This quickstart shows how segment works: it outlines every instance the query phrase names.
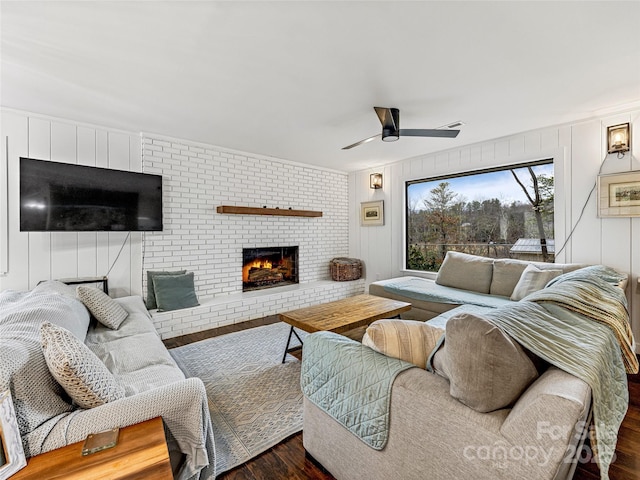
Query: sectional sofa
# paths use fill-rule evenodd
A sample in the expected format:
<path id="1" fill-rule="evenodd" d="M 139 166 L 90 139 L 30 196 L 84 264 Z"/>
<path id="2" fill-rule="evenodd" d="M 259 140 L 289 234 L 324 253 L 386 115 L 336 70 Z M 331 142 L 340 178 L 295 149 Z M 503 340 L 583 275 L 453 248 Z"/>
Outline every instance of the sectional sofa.
<path id="1" fill-rule="evenodd" d="M 588 446 L 583 445 L 590 426 L 593 393 L 591 377 L 583 375 L 581 364 L 566 365 L 585 355 L 585 371 L 604 369 L 611 382 L 604 386 L 594 383 L 598 406 L 605 404 L 618 415 L 606 419 L 613 427 L 606 432 L 614 438 L 628 403 L 625 368 L 637 371 L 637 358 L 629 350 L 635 348 L 630 330 L 625 330 L 626 357 L 608 327 L 547 301 L 534 305 L 534 297 L 586 282 L 586 288 L 599 294 L 617 315 L 623 328 L 628 325 L 625 294 L 626 276 L 604 267 L 579 268 L 583 265 L 534 264 L 511 260 L 496 260 L 455 253 L 449 254 L 435 280 L 400 278 L 374 283 L 369 292 L 413 303 L 415 318 L 431 318 L 427 322 L 411 320 L 380 320 L 368 328 L 362 344 L 326 331 L 307 336 L 302 357 L 302 383 L 304 395 L 304 448 L 338 480 L 377 479 L 571 479 L 578 460 L 594 461 Z M 563 355 L 573 346 L 574 337 L 562 338 L 564 329 L 588 331 L 586 343 L 595 337 L 607 337 L 600 353 L 578 351 Z M 548 340 L 527 342 L 517 332 L 518 327 L 536 323 L 539 315 L 541 329 L 557 336 L 558 347 Z M 607 449 L 616 448 L 597 435 L 604 465 L 602 478 L 606 478 Z M 587 357 L 608 355 L 605 367 Z M 616 391 L 612 398 L 603 399 L 603 388 Z M 511 318 L 512 323 L 500 324 L 503 318 Z M 557 287 L 544 288 L 555 280 Z"/>

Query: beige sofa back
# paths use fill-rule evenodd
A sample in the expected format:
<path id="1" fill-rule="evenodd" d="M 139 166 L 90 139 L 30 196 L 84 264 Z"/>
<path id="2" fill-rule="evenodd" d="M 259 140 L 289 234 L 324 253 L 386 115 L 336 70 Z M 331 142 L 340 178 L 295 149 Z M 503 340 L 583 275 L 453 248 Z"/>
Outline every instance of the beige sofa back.
<path id="1" fill-rule="evenodd" d="M 528 265 L 533 265 L 542 270 L 560 270 L 565 273 L 587 266 L 586 264 L 568 263 L 569 264 L 536 262 L 511 259 L 495 259 L 458 252 L 448 251 L 438 273 L 435 282 L 440 285 L 488 294 L 505 296 L 510 297 L 523 272 Z"/>

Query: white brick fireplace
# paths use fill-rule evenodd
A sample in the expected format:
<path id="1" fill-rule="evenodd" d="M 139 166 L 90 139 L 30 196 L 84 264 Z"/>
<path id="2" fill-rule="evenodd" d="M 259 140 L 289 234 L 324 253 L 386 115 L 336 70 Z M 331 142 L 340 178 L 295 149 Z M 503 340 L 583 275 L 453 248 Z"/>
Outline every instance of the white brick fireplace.
<path id="1" fill-rule="evenodd" d="M 154 321 L 159 332 L 166 338 L 248 320 L 312 304 L 346 297 L 364 291 L 364 281 L 334 282 L 330 280 L 329 263 L 333 257 L 348 255 L 348 174 L 246 153 L 236 152 L 216 147 L 150 135 L 142 135 L 143 172 L 163 175 L 164 232 L 144 233 L 143 250 L 143 271 L 184 269 L 195 272 L 196 292 L 203 306 L 187 310 L 154 314 Z M 295 245 L 299 247 L 299 284 L 242 293 L 242 248 L 261 248 L 275 245 Z M 226 205 L 322 211 L 324 216 L 314 218 L 298 217 L 218 214 L 215 208 L 220 205 Z"/>

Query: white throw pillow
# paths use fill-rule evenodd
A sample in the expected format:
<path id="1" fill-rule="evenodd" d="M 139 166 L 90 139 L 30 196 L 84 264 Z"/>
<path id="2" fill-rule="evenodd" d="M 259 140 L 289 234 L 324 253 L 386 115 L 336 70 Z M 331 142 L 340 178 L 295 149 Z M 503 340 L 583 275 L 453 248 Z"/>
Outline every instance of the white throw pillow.
<path id="1" fill-rule="evenodd" d="M 510 299 L 514 301 L 518 301 L 530 294 L 536 291 L 543 289 L 547 284 L 550 281 L 563 273 L 562 270 L 557 269 L 541 270 L 533 265 L 528 265 L 526 269 L 523 272 L 511 295 Z"/>
<path id="2" fill-rule="evenodd" d="M 119 385 L 111 373 L 100 359 L 85 345 L 76 338 L 72 333 L 65 329 L 49 322 L 43 322 L 40 327 L 40 334 L 43 354 L 50 372 L 62 387 L 78 406 L 86 409 L 96 407 L 123 398 L 125 394 L 124 388 Z"/>
<path id="3" fill-rule="evenodd" d="M 385 355 L 409 362 L 421 368 L 426 369 L 426 362 L 441 336 L 446 332 L 442 329 L 437 328 L 420 321 L 395 319 L 385 319 L 375 321 L 367 328 L 361 343 Z"/>
<path id="4" fill-rule="evenodd" d="M 77 296 L 97 320 L 104 325 L 116 331 L 128 315 L 127 311 L 113 299 L 102 291 L 94 287 L 83 286 L 81 285 L 77 287 Z"/>

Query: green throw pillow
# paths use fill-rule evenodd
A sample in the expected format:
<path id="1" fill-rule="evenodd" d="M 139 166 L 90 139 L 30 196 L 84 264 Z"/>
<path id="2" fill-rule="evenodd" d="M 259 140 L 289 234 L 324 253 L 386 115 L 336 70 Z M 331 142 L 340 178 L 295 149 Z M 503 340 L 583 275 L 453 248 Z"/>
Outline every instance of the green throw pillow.
<path id="1" fill-rule="evenodd" d="M 147 293 L 146 306 L 148 310 L 156 309 L 157 305 L 154 287 L 153 278 L 157 276 L 166 275 L 174 275 L 185 274 L 187 270 L 181 270 L 177 271 L 147 271 Z"/>
<path id="2" fill-rule="evenodd" d="M 167 311 L 198 306 L 199 304 L 194 287 L 194 273 L 190 272 L 182 275 L 162 275 L 153 277 L 154 288 L 158 311 Z"/>

